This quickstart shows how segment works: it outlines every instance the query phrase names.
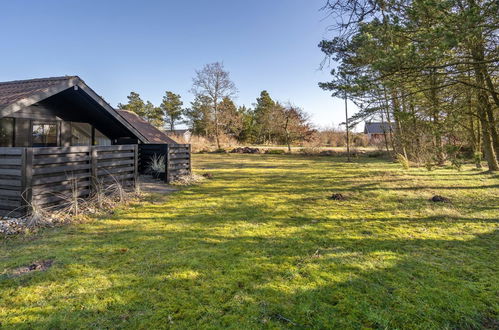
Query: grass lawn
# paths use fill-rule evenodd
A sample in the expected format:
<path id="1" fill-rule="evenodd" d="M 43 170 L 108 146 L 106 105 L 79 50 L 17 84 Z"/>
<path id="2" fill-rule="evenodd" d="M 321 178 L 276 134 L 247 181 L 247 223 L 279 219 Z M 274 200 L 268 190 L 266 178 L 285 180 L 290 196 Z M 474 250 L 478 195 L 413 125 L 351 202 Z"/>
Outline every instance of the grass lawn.
<path id="1" fill-rule="evenodd" d="M 210 172 L 215 177 L 198 186 L 190 187 L 166 197 L 159 197 L 116 213 L 111 217 L 84 224 L 48 229 L 32 236 L 0 240 L 0 327 L 68 329 L 81 328 L 361 328 L 498 328 L 499 292 L 499 178 L 467 167 L 461 172 L 451 169 L 439 169 L 431 172 L 421 169 L 402 170 L 399 165 L 366 158 L 350 165 L 339 158 L 278 155 L 210 155 L 194 155 L 198 173 Z M 55 260 L 51 269 L 14 277 L 7 275 L 12 269 L 46 258 Z M 432 203 L 427 200 L 437 193 L 449 198 L 453 203 Z M 349 200 L 335 201 L 326 199 L 334 192 L 343 193 Z"/>

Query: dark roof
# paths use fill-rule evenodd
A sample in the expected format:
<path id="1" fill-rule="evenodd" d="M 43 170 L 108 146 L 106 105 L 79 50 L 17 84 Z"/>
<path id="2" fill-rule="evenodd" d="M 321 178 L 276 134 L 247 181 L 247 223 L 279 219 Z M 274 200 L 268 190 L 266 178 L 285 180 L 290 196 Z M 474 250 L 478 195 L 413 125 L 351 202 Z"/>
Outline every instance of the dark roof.
<path id="1" fill-rule="evenodd" d="M 143 136 L 147 139 L 147 143 L 159 143 L 176 144 L 177 142 L 168 137 L 165 133 L 154 126 L 133 112 L 125 110 L 117 110 L 118 113 Z"/>
<path id="2" fill-rule="evenodd" d="M 6 117 L 22 108 L 36 103 L 71 88 L 82 90 L 101 106 L 113 119 L 118 121 L 131 133 L 135 136 L 143 143 L 147 143 L 148 138 L 142 135 L 135 126 L 131 124 L 126 120 L 100 96 L 87 85 L 82 79 L 77 76 L 64 76 L 60 77 L 42 78 L 35 79 L 0 82 L 0 117 Z"/>
<path id="3" fill-rule="evenodd" d="M 61 84 L 67 83 L 73 79 L 78 79 L 78 77 L 72 76 L 66 76 L 62 77 L 57 77 L 37 79 L 23 80 L 4 82 L 0 82 L 0 109 L 17 102 L 35 95 L 46 92 L 53 88 L 61 86 Z M 71 87 L 68 84 L 67 88 Z"/>
<path id="4" fill-rule="evenodd" d="M 389 133 L 390 131 L 390 124 L 385 122 L 384 123 L 380 122 L 369 122 L 365 124 L 364 134 L 378 134 Z M 393 131 L 393 125 L 391 125 L 392 129 Z"/>

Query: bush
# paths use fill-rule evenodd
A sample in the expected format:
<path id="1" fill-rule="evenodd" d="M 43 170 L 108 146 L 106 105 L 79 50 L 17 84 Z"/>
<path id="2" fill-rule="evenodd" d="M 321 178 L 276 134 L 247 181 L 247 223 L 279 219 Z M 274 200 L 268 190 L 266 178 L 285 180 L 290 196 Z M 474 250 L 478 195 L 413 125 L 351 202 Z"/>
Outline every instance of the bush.
<path id="1" fill-rule="evenodd" d="M 381 151 L 377 151 L 373 152 L 367 153 L 367 156 L 371 158 L 381 158 L 389 154 L 385 153 L 387 152 Z"/>
<path id="2" fill-rule="evenodd" d="M 265 151 L 265 154 L 275 154 L 279 155 L 287 153 L 285 152 L 287 151 L 280 149 L 269 149 Z"/>

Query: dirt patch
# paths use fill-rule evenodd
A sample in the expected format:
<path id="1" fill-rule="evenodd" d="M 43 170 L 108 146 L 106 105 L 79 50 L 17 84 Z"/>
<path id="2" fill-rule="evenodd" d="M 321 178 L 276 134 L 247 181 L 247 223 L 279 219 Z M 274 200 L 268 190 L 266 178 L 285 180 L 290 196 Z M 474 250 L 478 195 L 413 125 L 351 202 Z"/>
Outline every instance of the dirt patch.
<path id="1" fill-rule="evenodd" d="M 203 176 L 203 177 L 207 179 L 213 179 L 213 175 L 210 173 L 205 173 L 201 175 Z"/>
<path id="2" fill-rule="evenodd" d="M 153 178 L 152 176 L 148 175 L 141 175 L 139 178 L 140 189 L 144 192 L 149 193 L 165 194 L 164 195 L 172 193 L 178 190 L 178 188 L 173 187 L 169 185 L 164 182 L 159 181 Z"/>
<path id="3" fill-rule="evenodd" d="M 253 154 L 258 153 L 261 151 L 257 148 L 245 147 L 239 147 L 234 149 L 229 153 L 236 153 Z"/>
<path id="4" fill-rule="evenodd" d="M 347 199 L 345 196 L 340 193 L 335 193 L 331 195 L 328 199 L 332 200 L 343 201 Z"/>
<path id="5" fill-rule="evenodd" d="M 10 272 L 11 277 L 12 276 L 20 276 L 25 274 L 28 273 L 36 271 L 45 271 L 52 266 L 54 261 L 50 259 L 47 260 L 37 261 L 36 261 L 27 266 L 25 266 L 17 268 Z"/>
<path id="6" fill-rule="evenodd" d="M 430 200 L 431 202 L 440 203 L 449 203 L 451 202 L 450 199 L 447 198 L 439 195 L 434 195 Z"/>

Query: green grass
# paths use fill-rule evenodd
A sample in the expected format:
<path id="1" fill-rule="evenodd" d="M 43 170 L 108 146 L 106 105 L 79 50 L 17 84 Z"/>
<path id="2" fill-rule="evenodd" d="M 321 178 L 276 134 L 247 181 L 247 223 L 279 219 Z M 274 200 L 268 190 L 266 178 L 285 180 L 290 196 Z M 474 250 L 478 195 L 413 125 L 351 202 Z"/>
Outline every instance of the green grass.
<path id="1" fill-rule="evenodd" d="M 336 158 L 283 155 L 209 155 L 194 156 L 198 173 L 210 172 L 215 177 L 200 185 L 117 212 L 111 217 L 83 224 L 44 230 L 36 235 L 0 241 L 0 327 L 17 328 L 231 328 L 492 328 L 498 326 L 499 178 L 467 168 L 460 172 L 449 168 L 429 172 L 424 169 L 402 170 L 400 165 L 369 159 L 350 164 Z M 7 276 L 9 270 L 43 259 L 54 259 L 54 265 L 49 270 L 16 277 Z M 428 201 L 436 193 L 451 199 L 452 204 L 436 204 Z M 347 201 L 327 200 L 334 191 L 349 197 Z"/>

